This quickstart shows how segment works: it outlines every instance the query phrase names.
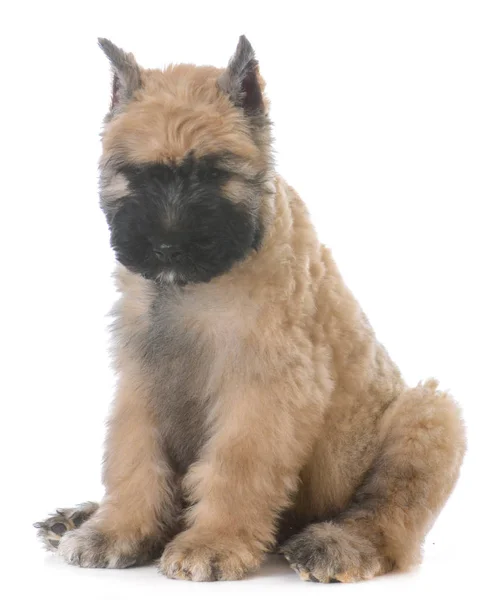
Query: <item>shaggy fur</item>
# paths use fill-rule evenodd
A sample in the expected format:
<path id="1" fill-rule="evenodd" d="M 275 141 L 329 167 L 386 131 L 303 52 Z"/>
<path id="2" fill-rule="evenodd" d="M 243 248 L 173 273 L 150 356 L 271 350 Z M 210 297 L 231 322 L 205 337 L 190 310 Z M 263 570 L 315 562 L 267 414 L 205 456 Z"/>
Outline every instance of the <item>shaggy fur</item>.
<path id="1" fill-rule="evenodd" d="M 414 388 L 407 387 L 350 291 L 346 287 L 328 250 L 319 243 L 303 202 L 273 169 L 268 104 L 252 48 L 243 36 L 227 69 L 176 64 L 163 71 L 141 69 L 133 58 L 106 40 L 99 41 L 113 69 L 112 104 L 105 121 L 101 165 L 101 203 L 110 227 L 112 244 L 118 259 L 116 278 L 121 297 L 114 310 L 115 364 L 119 385 L 108 426 L 103 478 L 107 493 L 98 508 L 92 504 L 59 513 L 39 525 L 41 537 L 69 563 L 90 567 L 124 567 L 160 558 L 159 570 L 169 577 L 201 581 L 237 579 L 259 566 L 267 551 L 280 551 L 303 579 L 322 582 L 364 580 L 394 569 L 406 569 L 419 561 L 421 542 L 455 486 L 465 449 L 464 429 L 456 403 L 431 380 Z"/>

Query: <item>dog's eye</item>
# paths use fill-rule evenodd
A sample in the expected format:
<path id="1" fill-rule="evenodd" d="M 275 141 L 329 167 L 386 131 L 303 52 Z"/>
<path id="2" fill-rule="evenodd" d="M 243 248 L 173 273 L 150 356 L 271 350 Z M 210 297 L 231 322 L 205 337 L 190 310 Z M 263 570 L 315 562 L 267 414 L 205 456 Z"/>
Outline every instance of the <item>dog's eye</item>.
<path id="1" fill-rule="evenodd" d="M 209 170 L 209 176 L 211 179 L 215 179 L 220 178 L 224 176 L 225 172 L 223 169 L 216 167 L 211 167 Z"/>
<path id="2" fill-rule="evenodd" d="M 207 181 L 215 181 L 223 179 L 227 176 L 227 172 L 223 168 L 215 166 L 204 165 L 199 172 L 200 176 Z"/>

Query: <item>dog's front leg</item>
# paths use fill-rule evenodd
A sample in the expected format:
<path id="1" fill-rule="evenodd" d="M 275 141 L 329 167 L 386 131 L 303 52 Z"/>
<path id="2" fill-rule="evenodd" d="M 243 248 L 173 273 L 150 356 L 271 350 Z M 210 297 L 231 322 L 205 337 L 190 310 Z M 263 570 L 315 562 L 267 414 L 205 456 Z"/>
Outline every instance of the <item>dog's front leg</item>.
<path id="1" fill-rule="evenodd" d="M 179 510 L 177 503 L 176 479 L 162 451 L 159 435 L 148 407 L 148 390 L 140 378 L 132 373 L 121 374 L 111 417 L 108 426 L 103 478 L 107 493 L 99 507 L 81 526 L 64 534 L 59 544 L 58 552 L 67 562 L 85 567 L 97 567 L 118 568 L 143 564 L 159 557 L 165 543 L 176 529 Z"/>
<path id="2" fill-rule="evenodd" d="M 266 551 L 274 545 L 276 517 L 290 503 L 292 495 L 297 488 L 298 476 L 322 417 L 324 396 L 313 384 L 309 393 L 298 381 L 283 376 L 282 380 L 255 382 L 229 381 L 218 400 L 217 413 L 211 428 L 212 434 L 199 461 L 189 470 L 184 483 L 193 505 L 187 515 L 188 529 L 167 545 L 160 562 L 160 569 L 167 577 L 200 581 L 238 579 L 259 566 Z"/>

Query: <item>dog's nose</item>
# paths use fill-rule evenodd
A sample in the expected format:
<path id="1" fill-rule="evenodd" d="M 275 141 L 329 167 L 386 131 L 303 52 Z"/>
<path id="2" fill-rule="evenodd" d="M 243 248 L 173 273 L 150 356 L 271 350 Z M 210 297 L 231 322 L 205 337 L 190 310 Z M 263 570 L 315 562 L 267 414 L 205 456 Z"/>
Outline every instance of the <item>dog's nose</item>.
<path id="1" fill-rule="evenodd" d="M 181 255 L 181 248 L 176 244 L 167 244 L 163 243 L 156 246 L 153 250 L 154 254 L 161 260 L 164 262 L 167 262 Z"/>

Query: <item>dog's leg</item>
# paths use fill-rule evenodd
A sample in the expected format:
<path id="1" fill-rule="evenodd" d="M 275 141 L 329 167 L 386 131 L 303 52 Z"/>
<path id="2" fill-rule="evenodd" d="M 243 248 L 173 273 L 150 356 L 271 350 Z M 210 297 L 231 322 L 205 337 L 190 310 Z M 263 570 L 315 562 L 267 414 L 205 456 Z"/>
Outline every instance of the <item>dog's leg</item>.
<path id="1" fill-rule="evenodd" d="M 304 580 L 324 582 L 351 582 L 370 578 L 394 569 L 406 569 L 419 561 L 422 540 L 449 496 L 457 479 L 465 447 L 465 435 L 457 406 L 447 394 L 437 392 L 433 382 L 404 391 L 383 417 L 380 442 L 380 453 L 355 495 L 351 505 L 337 519 L 310 525 L 287 541 L 281 551 Z"/>
<path id="2" fill-rule="evenodd" d="M 175 478 L 162 453 L 158 435 L 147 408 L 148 395 L 138 380 L 123 376 L 120 382 L 108 430 L 103 476 L 106 494 L 99 508 L 94 507 L 92 514 L 81 526 L 66 533 L 58 525 L 57 530 L 63 534 L 57 551 L 67 562 L 86 567 L 98 567 L 121 568 L 145 563 L 159 556 L 166 541 L 175 531 L 178 510 Z"/>
<path id="3" fill-rule="evenodd" d="M 160 571 L 169 577 L 201 581 L 238 579 L 259 566 L 266 551 L 272 549 L 275 539 L 275 527 L 279 512 L 288 505 L 297 486 L 299 472 L 322 420 L 324 401 L 330 395 L 308 381 L 309 391 L 298 381 L 287 381 L 287 375 L 281 373 L 275 382 L 252 383 L 228 381 L 225 393 L 218 398 L 217 414 L 212 425 L 213 435 L 207 444 L 199 462 L 191 468 L 184 481 L 184 486 L 193 504 L 187 515 L 188 529 L 176 537 L 166 548 L 160 562 Z"/>

